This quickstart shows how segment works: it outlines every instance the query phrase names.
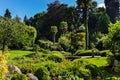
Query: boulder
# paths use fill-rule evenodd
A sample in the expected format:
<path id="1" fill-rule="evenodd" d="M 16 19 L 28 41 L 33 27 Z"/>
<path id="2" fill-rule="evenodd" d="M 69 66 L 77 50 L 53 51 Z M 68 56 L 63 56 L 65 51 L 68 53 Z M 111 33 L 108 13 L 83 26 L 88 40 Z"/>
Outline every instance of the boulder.
<path id="1" fill-rule="evenodd" d="M 38 79 L 35 75 L 31 73 L 27 73 L 27 77 L 31 80 L 38 80 Z"/>
<path id="2" fill-rule="evenodd" d="M 16 66 L 14 65 L 9 65 L 8 67 L 8 71 L 11 73 L 15 73 L 22 74 L 21 70 Z"/>

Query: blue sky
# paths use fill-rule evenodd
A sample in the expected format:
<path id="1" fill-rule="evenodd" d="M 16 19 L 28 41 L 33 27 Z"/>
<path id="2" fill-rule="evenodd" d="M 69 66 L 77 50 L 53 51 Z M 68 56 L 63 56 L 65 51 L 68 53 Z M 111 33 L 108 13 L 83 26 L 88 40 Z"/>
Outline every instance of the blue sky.
<path id="1" fill-rule="evenodd" d="M 23 19 L 24 16 L 27 15 L 29 17 L 33 16 L 37 13 L 44 11 L 46 11 L 47 7 L 47 3 L 48 4 L 52 2 L 54 2 L 54 0 L 0 0 L 0 15 L 3 16 L 5 12 L 6 9 L 8 8 L 10 11 L 12 15 L 12 17 L 15 17 L 17 15 Z M 76 1 L 75 3 L 76 0 L 60 0 L 61 3 L 64 3 L 70 5 L 68 6 L 72 5 L 75 6 L 76 5 Z M 94 0 L 96 1 L 100 4 L 101 2 L 101 4 L 105 1 L 103 0 Z"/>

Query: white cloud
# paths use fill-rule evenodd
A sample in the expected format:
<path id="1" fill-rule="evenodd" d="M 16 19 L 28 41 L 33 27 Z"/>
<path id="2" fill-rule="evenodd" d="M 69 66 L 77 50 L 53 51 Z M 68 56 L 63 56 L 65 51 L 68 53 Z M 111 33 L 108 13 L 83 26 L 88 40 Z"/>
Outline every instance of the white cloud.
<path id="1" fill-rule="evenodd" d="M 98 3 L 98 7 L 104 7 L 105 9 L 105 4 L 104 3 L 100 3 L 99 5 Z"/>

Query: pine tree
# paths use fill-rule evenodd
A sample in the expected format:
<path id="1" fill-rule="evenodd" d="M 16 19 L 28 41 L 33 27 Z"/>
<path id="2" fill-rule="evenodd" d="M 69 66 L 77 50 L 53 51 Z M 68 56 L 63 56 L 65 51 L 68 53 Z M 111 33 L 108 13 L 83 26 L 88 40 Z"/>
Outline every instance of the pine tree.
<path id="1" fill-rule="evenodd" d="M 11 13 L 9 10 L 10 9 L 6 9 L 4 16 L 4 17 L 11 18 L 12 18 Z"/>

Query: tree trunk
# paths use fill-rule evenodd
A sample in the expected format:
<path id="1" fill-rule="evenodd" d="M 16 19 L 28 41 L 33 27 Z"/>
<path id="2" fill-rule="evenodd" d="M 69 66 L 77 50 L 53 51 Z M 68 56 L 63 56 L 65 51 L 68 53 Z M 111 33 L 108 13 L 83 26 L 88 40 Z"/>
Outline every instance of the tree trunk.
<path id="1" fill-rule="evenodd" d="M 53 37 L 53 45 L 55 45 L 55 38 L 56 34 L 54 32 Z"/>
<path id="2" fill-rule="evenodd" d="M 83 15 L 84 23 L 86 35 L 85 39 L 86 37 L 86 49 L 89 49 L 89 37 L 88 24 L 88 9 L 86 4 L 85 7 L 83 10 Z"/>

